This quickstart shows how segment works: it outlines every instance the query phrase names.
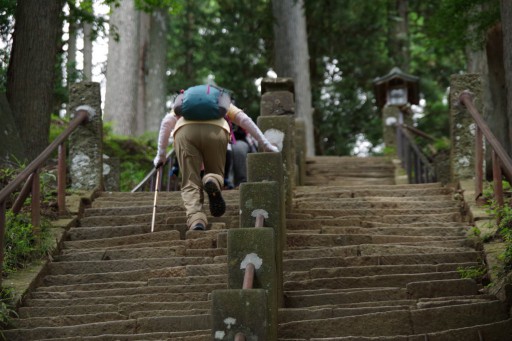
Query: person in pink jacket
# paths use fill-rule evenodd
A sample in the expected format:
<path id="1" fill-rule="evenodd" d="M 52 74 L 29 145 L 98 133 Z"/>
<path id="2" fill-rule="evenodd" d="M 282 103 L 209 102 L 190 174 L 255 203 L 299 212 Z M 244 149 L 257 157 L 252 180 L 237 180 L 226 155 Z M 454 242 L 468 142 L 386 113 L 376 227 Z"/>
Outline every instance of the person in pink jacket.
<path id="1" fill-rule="evenodd" d="M 231 103 L 229 107 L 225 118 L 198 121 L 194 120 L 188 120 L 176 114 L 173 110 L 162 119 L 158 139 L 158 151 L 153 163 L 157 169 L 165 162 L 167 148 L 171 131 L 174 138 L 174 146 L 182 176 L 181 185 L 181 195 L 186 211 L 188 228 L 192 230 L 205 230 L 208 222 L 206 214 L 202 210 L 204 199 L 203 189 L 207 194 L 209 199 L 209 208 L 212 216 L 217 217 L 224 215 L 226 205 L 221 193 L 224 182 L 224 175 L 227 145 L 230 139 L 230 126 L 227 119 L 244 129 L 254 137 L 263 151 L 270 152 L 279 152 L 278 148 L 270 143 L 254 122 L 240 109 Z M 204 175 L 201 179 L 201 170 L 204 166 Z"/>

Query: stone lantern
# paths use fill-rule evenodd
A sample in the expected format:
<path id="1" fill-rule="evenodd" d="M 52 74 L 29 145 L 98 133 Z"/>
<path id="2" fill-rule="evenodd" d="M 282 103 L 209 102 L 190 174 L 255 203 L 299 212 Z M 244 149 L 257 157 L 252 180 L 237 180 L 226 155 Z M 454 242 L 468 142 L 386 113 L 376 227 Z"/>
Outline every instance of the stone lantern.
<path id="1" fill-rule="evenodd" d="M 394 67 L 388 74 L 382 77 L 375 78 L 373 82 L 376 101 L 377 106 L 382 109 L 383 129 L 383 134 L 384 142 L 386 147 L 396 147 L 395 135 L 395 125 L 404 123 L 412 125 L 412 120 L 411 111 L 408 109 L 410 104 L 419 104 L 419 77 L 407 74 L 397 67 Z"/>

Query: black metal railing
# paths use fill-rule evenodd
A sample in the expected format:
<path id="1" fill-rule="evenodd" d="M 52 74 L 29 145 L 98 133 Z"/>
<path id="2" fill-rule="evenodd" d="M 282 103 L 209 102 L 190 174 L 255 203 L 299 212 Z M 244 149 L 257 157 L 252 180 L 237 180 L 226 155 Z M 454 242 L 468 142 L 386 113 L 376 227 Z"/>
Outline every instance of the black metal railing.
<path id="1" fill-rule="evenodd" d="M 432 162 L 424 155 L 412 136 L 412 134 L 431 140 L 434 140 L 431 136 L 415 128 L 405 124 L 399 124 L 396 129 L 397 139 L 397 150 L 398 156 L 402 162 L 402 166 L 406 171 L 409 183 L 427 183 L 436 182 L 437 180 L 436 170 Z"/>

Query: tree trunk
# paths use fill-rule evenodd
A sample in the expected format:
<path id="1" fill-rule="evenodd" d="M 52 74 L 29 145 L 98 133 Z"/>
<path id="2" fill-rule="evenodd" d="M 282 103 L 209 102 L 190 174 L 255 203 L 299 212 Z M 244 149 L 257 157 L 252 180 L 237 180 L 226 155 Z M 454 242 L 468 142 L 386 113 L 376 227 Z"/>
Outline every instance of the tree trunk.
<path id="1" fill-rule="evenodd" d="M 146 94 L 147 96 L 146 85 L 146 80 L 147 70 L 152 66 L 147 61 L 149 45 L 150 15 L 149 13 L 142 12 L 138 15 L 140 16 L 139 29 L 139 49 L 138 53 L 139 57 L 138 70 L 138 81 L 137 102 L 136 125 L 136 135 L 138 136 L 143 134 L 145 130 L 145 118 L 146 114 L 145 110 Z"/>
<path id="2" fill-rule="evenodd" d="M 146 78 L 146 99 L 145 104 L 146 122 L 145 120 L 146 131 L 158 132 L 161 121 L 166 112 L 167 81 L 167 53 L 168 45 L 167 41 L 168 27 L 168 22 L 169 18 L 167 8 L 153 11 L 151 17 L 149 45 L 147 60 L 149 66 Z"/>
<path id="3" fill-rule="evenodd" d="M 508 135 L 509 141 L 512 141 L 512 2 L 509 0 L 501 0 L 500 4 L 503 35 L 503 47 L 504 73 L 506 89 L 507 106 L 506 109 L 508 120 Z M 512 155 L 509 148 L 509 155 Z"/>
<path id="4" fill-rule="evenodd" d="M 66 78 L 68 87 L 76 81 L 77 77 L 77 60 L 76 56 L 77 50 L 77 27 L 76 22 L 72 21 L 69 25 L 69 33 L 68 44 L 67 57 L 66 70 L 67 76 Z"/>
<path id="5" fill-rule="evenodd" d="M 290 77 L 294 80 L 296 116 L 304 120 L 305 124 L 306 155 L 311 156 L 315 155 L 313 116 L 312 100 L 309 65 L 310 60 L 308 48 L 306 21 L 303 0 L 273 0 L 273 12 L 276 19 L 274 25 L 275 47 L 275 70 L 279 77 Z"/>
<path id="6" fill-rule="evenodd" d="M 136 136 L 136 122 L 138 83 L 139 61 L 139 38 L 138 34 L 139 30 L 139 13 L 135 7 L 134 0 L 128 1 L 121 1 L 119 7 L 114 8 L 110 20 L 109 46 L 108 50 L 107 81 L 105 98 L 104 119 L 113 123 L 113 133 L 122 135 L 131 136 Z M 118 35 L 118 40 L 116 40 L 116 32 Z"/>
<path id="7" fill-rule="evenodd" d="M 84 22 L 83 25 L 83 65 L 83 77 L 84 81 L 92 81 L 92 67 L 93 45 L 93 40 L 91 35 L 92 33 L 92 26 L 90 23 Z"/>
<path id="8" fill-rule="evenodd" d="M 62 30 L 61 13 L 63 6 L 63 1 L 59 0 L 26 0 L 17 2 L 12 50 L 7 75 L 7 96 L 21 139 L 24 143 L 28 159 L 32 160 L 42 152 L 48 144 L 50 121 L 51 117 L 57 55 Z"/>
<path id="9" fill-rule="evenodd" d="M 396 66 L 400 67 L 403 71 L 408 72 L 410 60 L 409 28 L 408 23 L 408 0 L 395 0 L 394 2 L 390 2 L 390 6 L 395 6 L 390 8 L 389 20 L 391 21 L 389 26 L 391 29 L 391 34 L 389 38 L 390 42 L 390 50 L 392 54 L 391 57 Z"/>

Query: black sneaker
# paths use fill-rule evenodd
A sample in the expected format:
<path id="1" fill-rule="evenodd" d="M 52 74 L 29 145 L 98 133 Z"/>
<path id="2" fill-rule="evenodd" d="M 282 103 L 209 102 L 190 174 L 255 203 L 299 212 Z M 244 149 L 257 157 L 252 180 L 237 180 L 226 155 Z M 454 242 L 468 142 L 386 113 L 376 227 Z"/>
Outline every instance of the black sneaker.
<path id="1" fill-rule="evenodd" d="M 192 230 L 200 231 L 204 231 L 205 229 L 205 228 L 204 224 L 200 223 L 195 224 L 192 228 Z"/>
<path id="2" fill-rule="evenodd" d="M 208 195 L 209 201 L 209 207 L 211 215 L 215 217 L 219 217 L 223 215 L 226 209 L 226 205 L 220 190 L 214 181 L 209 181 L 204 184 L 204 189 Z"/>

